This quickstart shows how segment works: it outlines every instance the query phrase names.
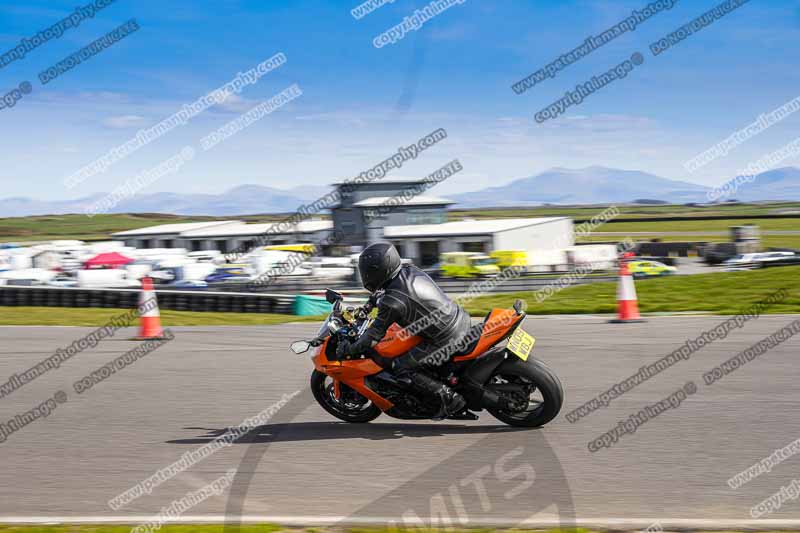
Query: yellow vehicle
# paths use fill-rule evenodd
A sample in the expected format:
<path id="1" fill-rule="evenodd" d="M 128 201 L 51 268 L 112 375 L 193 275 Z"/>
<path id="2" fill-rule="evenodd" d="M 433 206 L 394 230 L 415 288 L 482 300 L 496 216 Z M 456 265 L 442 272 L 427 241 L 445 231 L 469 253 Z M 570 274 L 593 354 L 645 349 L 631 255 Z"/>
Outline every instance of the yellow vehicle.
<path id="1" fill-rule="evenodd" d="M 497 275 L 500 270 L 494 259 L 486 255 L 472 252 L 451 252 L 441 254 L 440 258 L 442 275 L 450 277 L 487 277 Z"/>
<path id="2" fill-rule="evenodd" d="M 263 247 L 264 250 L 272 250 L 279 251 L 296 252 L 313 255 L 317 252 L 317 247 L 313 244 L 280 244 L 278 245 L 268 245 Z"/>
<path id="3" fill-rule="evenodd" d="M 520 267 L 524 268 L 528 266 L 528 253 L 524 250 L 496 250 L 489 254 L 491 258 L 495 259 L 498 267 L 503 270 L 513 267 Z"/>
<path id="4" fill-rule="evenodd" d="M 659 276 L 670 275 L 674 274 L 677 270 L 676 268 L 656 261 L 629 261 L 628 264 L 629 271 L 634 278 L 638 278 Z"/>

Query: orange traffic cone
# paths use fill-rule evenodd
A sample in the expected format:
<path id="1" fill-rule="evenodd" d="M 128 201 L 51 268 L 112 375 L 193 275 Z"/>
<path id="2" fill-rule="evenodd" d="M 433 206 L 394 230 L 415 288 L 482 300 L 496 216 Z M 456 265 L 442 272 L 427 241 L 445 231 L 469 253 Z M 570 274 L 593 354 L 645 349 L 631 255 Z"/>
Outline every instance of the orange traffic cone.
<path id="1" fill-rule="evenodd" d="M 163 332 L 160 321 L 160 314 L 156 297 L 151 277 L 146 277 L 142 279 L 142 290 L 140 296 L 139 306 L 140 314 L 140 326 L 139 335 L 135 338 L 138 340 L 163 338 Z"/>
<path id="2" fill-rule="evenodd" d="M 615 323 L 644 322 L 645 320 L 640 317 L 636 292 L 634 282 L 628 266 L 628 258 L 634 254 L 626 253 L 620 259 L 620 277 L 617 291 L 618 313 L 618 318 L 609 322 Z"/>

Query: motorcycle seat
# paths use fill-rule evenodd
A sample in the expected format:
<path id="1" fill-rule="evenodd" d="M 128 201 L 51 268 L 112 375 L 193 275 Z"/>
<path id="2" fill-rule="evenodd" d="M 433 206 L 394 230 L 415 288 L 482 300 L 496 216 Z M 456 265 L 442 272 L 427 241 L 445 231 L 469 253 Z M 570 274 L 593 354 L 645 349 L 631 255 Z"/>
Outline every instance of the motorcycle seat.
<path id="1" fill-rule="evenodd" d="M 466 336 L 471 340 L 464 348 L 453 353 L 451 357 L 457 357 L 470 354 L 475 348 L 482 334 L 485 322 L 485 320 L 472 325 Z"/>

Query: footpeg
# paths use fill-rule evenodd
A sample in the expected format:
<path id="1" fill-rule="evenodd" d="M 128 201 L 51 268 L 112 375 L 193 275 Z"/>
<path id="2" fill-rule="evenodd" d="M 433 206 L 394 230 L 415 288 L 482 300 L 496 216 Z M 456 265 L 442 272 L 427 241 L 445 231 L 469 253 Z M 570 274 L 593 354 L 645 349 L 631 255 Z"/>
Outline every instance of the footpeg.
<path id="1" fill-rule="evenodd" d="M 466 420 L 475 421 L 479 419 L 478 415 L 470 411 L 466 410 L 459 413 L 450 416 L 446 419 L 455 420 Z"/>

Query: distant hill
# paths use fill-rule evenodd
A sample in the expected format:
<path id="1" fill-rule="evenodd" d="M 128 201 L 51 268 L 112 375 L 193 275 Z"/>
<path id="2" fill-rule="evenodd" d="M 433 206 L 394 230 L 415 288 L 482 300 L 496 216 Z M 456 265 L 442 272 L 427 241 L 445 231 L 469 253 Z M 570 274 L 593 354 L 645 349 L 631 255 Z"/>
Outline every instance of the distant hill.
<path id="1" fill-rule="evenodd" d="M 500 207 L 553 204 L 567 205 L 630 203 L 706 203 L 709 187 L 682 181 L 668 179 L 644 172 L 594 166 L 582 169 L 554 168 L 536 175 L 515 180 L 507 184 L 477 191 L 447 196 L 457 202 L 457 208 Z M 118 204 L 110 213 L 166 213 L 180 215 L 235 216 L 260 213 L 287 213 L 328 193 L 331 189 L 326 186 L 302 185 L 287 190 L 257 185 L 241 185 L 218 195 L 208 194 L 160 193 L 139 194 Z M 753 183 L 744 183 L 735 193 L 724 199 L 736 199 L 740 201 L 784 200 L 800 201 L 800 168 L 787 167 L 766 172 L 757 176 Z M 98 193 L 73 201 L 40 201 L 29 198 L 14 198 L 0 199 L 0 217 L 56 214 L 83 213 L 85 208 L 106 196 Z"/>
<path id="2" fill-rule="evenodd" d="M 459 207 L 493 207 L 534 205 L 546 203 L 563 204 L 601 204 L 631 202 L 642 197 L 672 203 L 702 202 L 706 200 L 707 187 L 692 183 L 667 179 L 643 172 L 594 166 L 582 169 L 554 168 L 537 175 L 515 180 L 505 185 L 487 188 L 483 190 L 449 196 L 459 203 Z"/>
<path id="3" fill-rule="evenodd" d="M 753 182 L 742 184 L 735 193 L 729 197 L 741 201 L 755 201 L 768 199 L 775 200 L 800 200 L 800 169 L 793 167 L 785 167 L 759 174 Z"/>
<path id="4" fill-rule="evenodd" d="M 458 202 L 458 208 L 538 205 L 547 203 L 556 204 L 602 204 L 635 202 L 639 199 L 646 198 L 648 203 L 655 201 L 674 203 L 707 202 L 708 187 L 683 181 L 667 179 L 643 172 L 594 166 L 582 169 L 555 168 L 534 176 L 515 180 L 505 185 L 449 196 Z M 800 202 L 800 168 L 786 167 L 762 173 L 751 183 L 745 183 L 733 194 L 726 198 L 744 201 L 783 200 Z"/>
<path id="5" fill-rule="evenodd" d="M 284 213 L 291 212 L 304 203 L 315 200 L 329 191 L 329 187 L 302 186 L 287 190 L 255 185 L 243 185 L 229 190 L 219 195 L 205 194 L 159 193 L 139 194 L 121 202 L 109 211 L 112 213 L 166 213 L 184 215 L 230 216 L 259 213 Z M 105 197 L 105 194 L 94 194 L 77 200 L 65 201 L 39 201 L 28 198 L 10 198 L 0 200 L 0 217 L 7 217 L 52 214 L 82 213 L 89 206 Z"/>

